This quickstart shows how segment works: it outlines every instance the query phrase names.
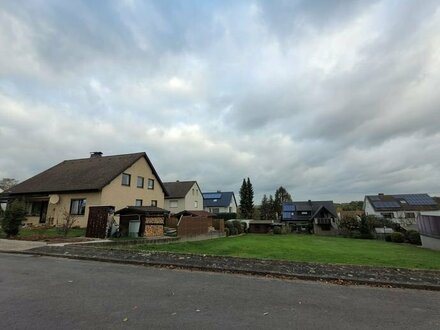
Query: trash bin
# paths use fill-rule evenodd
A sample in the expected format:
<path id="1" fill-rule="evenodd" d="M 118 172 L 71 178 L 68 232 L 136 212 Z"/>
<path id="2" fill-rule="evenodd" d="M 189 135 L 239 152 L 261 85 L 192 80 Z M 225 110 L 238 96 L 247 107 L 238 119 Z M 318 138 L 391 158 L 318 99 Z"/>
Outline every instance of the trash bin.
<path id="1" fill-rule="evenodd" d="M 129 223 L 129 237 L 137 237 L 139 236 L 140 222 L 141 224 L 140 220 L 130 220 Z"/>

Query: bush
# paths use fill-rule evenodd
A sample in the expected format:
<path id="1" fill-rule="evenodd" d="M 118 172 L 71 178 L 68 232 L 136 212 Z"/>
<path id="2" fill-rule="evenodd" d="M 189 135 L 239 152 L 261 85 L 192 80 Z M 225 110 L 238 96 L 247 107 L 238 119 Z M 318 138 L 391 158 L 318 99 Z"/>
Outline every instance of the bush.
<path id="1" fill-rule="evenodd" d="M 8 205 L 1 223 L 2 229 L 6 234 L 7 238 L 18 235 L 22 223 L 26 218 L 26 211 L 24 203 L 15 199 L 11 204 Z"/>
<path id="2" fill-rule="evenodd" d="M 395 232 L 391 234 L 391 241 L 395 243 L 403 243 L 405 240 L 404 234 L 403 234 L 399 232 Z"/>
<path id="3" fill-rule="evenodd" d="M 230 235 L 237 235 L 238 233 L 238 232 L 237 228 L 233 227 L 234 228 L 230 229 Z"/>
<path id="4" fill-rule="evenodd" d="M 226 236 L 230 236 L 230 232 L 229 228 L 224 228 L 224 231 Z"/>
<path id="5" fill-rule="evenodd" d="M 406 239 L 410 244 L 421 245 L 421 241 L 420 234 L 415 230 L 409 230 L 405 233 L 405 237 Z"/>
<path id="6" fill-rule="evenodd" d="M 360 237 L 358 238 L 365 239 L 371 239 L 373 238 L 373 234 L 372 236 L 371 231 L 368 225 L 367 218 L 364 214 L 361 218 L 361 220 L 359 226 Z"/>
<path id="7" fill-rule="evenodd" d="M 390 242 L 392 242 L 391 234 L 387 234 L 386 236 L 385 234 L 385 241 Z"/>
<path id="8" fill-rule="evenodd" d="M 278 235 L 281 234 L 282 234 L 282 228 L 279 226 L 275 226 L 273 230 L 273 233 Z"/>
<path id="9" fill-rule="evenodd" d="M 224 221 L 232 219 L 237 219 L 237 213 L 218 213 L 217 215 L 216 213 L 216 218 L 226 220 Z"/>
<path id="10" fill-rule="evenodd" d="M 238 234 L 240 234 L 244 232 L 244 227 L 239 220 L 235 220 L 233 221 L 233 225 L 237 230 Z"/>

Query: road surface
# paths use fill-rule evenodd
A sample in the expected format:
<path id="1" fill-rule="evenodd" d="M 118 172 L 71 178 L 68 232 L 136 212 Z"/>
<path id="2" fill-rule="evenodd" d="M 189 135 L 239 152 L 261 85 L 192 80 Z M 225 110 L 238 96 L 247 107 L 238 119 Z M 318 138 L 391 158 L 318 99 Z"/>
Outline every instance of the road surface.
<path id="1" fill-rule="evenodd" d="M 440 329 L 440 292 L 376 288 L 361 286 L 340 286 L 316 282 L 292 281 L 226 274 L 183 271 L 68 259 L 5 254 L 0 254 L 0 329 L 372 329 Z"/>

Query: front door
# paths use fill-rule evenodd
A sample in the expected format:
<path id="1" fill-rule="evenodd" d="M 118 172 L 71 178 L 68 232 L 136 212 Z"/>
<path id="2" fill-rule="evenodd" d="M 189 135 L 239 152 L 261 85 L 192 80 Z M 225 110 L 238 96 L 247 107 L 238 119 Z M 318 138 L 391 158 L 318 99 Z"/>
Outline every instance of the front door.
<path id="1" fill-rule="evenodd" d="M 48 201 L 44 201 L 40 203 L 42 204 L 41 205 L 40 216 L 39 223 L 42 224 L 46 223 L 47 212 L 48 206 Z"/>

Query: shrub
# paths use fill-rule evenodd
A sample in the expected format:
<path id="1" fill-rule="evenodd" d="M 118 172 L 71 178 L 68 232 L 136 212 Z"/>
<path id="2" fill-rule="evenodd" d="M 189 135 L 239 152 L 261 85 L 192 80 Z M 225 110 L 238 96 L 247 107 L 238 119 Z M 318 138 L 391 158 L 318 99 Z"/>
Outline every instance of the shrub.
<path id="1" fill-rule="evenodd" d="M 233 225 L 237 230 L 238 234 L 239 234 L 243 233 L 244 229 L 244 228 L 239 220 L 235 220 L 233 221 Z"/>
<path id="2" fill-rule="evenodd" d="M 392 239 L 391 234 L 386 234 L 385 237 L 385 241 L 390 242 L 392 242 Z"/>
<path id="3" fill-rule="evenodd" d="M 229 228 L 224 228 L 224 231 L 226 236 L 230 236 L 230 232 Z"/>
<path id="4" fill-rule="evenodd" d="M 344 232 L 350 233 L 351 232 L 359 229 L 359 222 L 357 218 L 355 217 L 344 217 L 344 218 L 340 220 L 338 226 L 341 231 Z"/>
<path id="5" fill-rule="evenodd" d="M 360 237 L 358 238 L 367 239 L 372 239 L 373 237 L 371 233 L 371 231 L 368 225 L 367 218 L 364 214 L 361 218 L 361 220 L 359 226 Z"/>
<path id="6" fill-rule="evenodd" d="M 403 234 L 399 232 L 395 232 L 391 234 L 391 241 L 395 243 L 403 243 L 405 239 L 404 234 Z"/>
<path id="7" fill-rule="evenodd" d="M 421 241 L 420 234 L 415 230 L 409 230 L 405 233 L 405 237 L 406 239 L 410 244 L 421 245 Z"/>
<path id="8" fill-rule="evenodd" d="M 238 233 L 238 232 L 237 228 L 234 227 L 233 226 L 231 230 L 230 228 L 230 235 L 237 235 Z"/>
<path id="9" fill-rule="evenodd" d="M 26 218 L 26 211 L 24 203 L 15 199 L 11 204 L 8 205 L 1 223 L 2 229 L 6 234 L 7 238 L 11 236 L 16 236 L 19 232 L 21 224 Z"/>
<path id="10" fill-rule="evenodd" d="M 282 228 L 279 226 L 275 226 L 273 230 L 273 233 L 278 235 L 281 234 L 282 234 Z"/>

